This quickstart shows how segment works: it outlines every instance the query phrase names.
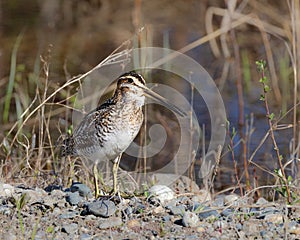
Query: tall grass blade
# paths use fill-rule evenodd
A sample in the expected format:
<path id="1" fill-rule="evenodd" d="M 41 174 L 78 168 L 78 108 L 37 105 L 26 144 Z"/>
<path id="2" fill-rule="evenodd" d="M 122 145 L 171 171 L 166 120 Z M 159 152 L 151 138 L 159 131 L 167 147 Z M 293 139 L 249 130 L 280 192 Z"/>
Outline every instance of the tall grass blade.
<path id="1" fill-rule="evenodd" d="M 15 45 L 14 43 L 14 45 L 11 57 L 11 61 L 10 70 L 9 80 L 6 93 L 4 105 L 3 118 L 3 122 L 6 123 L 8 122 L 8 118 L 10 109 L 10 105 L 12 97 L 12 95 L 14 84 L 16 72 L 17 53 L 22 39 L 23 38 L 24 30 L 18 35 Z"/>

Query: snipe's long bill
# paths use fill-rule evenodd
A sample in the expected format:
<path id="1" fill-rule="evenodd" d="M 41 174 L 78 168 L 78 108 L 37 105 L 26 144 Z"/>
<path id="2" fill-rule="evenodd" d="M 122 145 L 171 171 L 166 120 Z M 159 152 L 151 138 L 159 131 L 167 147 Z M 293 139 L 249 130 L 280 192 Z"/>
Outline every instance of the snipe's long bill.
<path id="1" fill-rule="evenodd" d="M 112 170 L 113 176 L 113 193 L 117 193 L 117 173 L 122 153 L 127 149 L 138 133 L 143 123 L 143 114 L 142 107 L 145 102 L 145 96 L 148 96 L 165 105 L 171 110 L 183 117 L 187 115 L 184 112 L 166 99 L 145 86 L 145 80 L 141 75 L 134 72 L 130 72 L 122 75 L 118 78 L 117 85 L 113 96 L 98 107 L 86 115 L 78 126 L 74 131 L 73 134 L 64 140 L 61 149 L 61 156 L 69 155 L 78 156 L 82 158 L 87 159 L 94 164 L 95 192 L 97 197 L 99 193 L 97 164 L 101 161 L 113 161 L 113 166 Z"/>

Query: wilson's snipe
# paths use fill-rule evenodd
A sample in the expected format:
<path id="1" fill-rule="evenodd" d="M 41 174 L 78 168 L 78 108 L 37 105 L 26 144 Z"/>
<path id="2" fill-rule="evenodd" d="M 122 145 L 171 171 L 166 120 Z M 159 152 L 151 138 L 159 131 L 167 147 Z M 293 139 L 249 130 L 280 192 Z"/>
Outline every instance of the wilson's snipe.
<path id="1" fill-rule="evenodd" d="M 84 157 L 95 163 L 94 168 L 94 172 L 96 191 L 96 197 L 99 192 L 96 170 L 98 161 L 113 161 L 113 192 L 117 193 L 117 172 L 122 153 L 127 149 L 138 133 L 141 127 L 143 120 L 143 116 L 142 107 L 145 101 L 145 96 L 148 96 L 166 104 L 172 110 L 182 116 L 186 115 L 182 111 L 162 97 L 145 86 L 145 81 L 142 76 L 134 72 L 130 72 L 122 75 L 118 78 L 116 89 L 113 96 L 97 108 L 85 116 L 83 120 L 75 130 L 71 136 L 64 140 L 61 149 L 61 156 L 70 155 Z"/>

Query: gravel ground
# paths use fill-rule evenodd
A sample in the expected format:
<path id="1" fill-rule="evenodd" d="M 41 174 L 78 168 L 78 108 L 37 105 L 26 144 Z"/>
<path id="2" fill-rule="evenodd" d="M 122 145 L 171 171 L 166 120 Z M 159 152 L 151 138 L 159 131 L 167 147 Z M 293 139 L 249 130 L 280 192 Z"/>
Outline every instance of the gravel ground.
<path id="1" fill-rule="evenodd" d="M 269 202 L 263 198 L 258 199 L 254 204 L 253 198 L 240 197 L 236 195 L 225 195 L 219 196 L 215 199 L 211 199 L 209 194 L 203 190 L 198 190 L 193 193 L 176 193 L 167 186 L 156 185 L 149 189 L 149 197 L 131 197 L 126 199 L 117 197 L 101 197 L 96 200 L 92 195 L 91 190 L 83 183 L 74 183 L 68 190 L 58 186 L 50 186 L 45 189 L 29 188 L 0 183 L 0 239 L 7 239 L 112 239 L 222 239 L 300 239 L 300 211 L 297 205 L 287 207 L 284 203 L 276 202 Z"/>

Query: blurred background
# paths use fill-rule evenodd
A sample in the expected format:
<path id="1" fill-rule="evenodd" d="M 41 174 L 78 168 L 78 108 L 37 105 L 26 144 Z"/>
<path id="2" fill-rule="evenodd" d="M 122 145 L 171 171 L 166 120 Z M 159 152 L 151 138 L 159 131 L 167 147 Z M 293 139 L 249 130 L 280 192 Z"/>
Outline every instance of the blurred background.
<path id="1" fill-rule="evenodd" d="M 29 0 L 25 1 L 11 0 L 0 0 L 0 115 L 1 162 L 2 166 L 1 178 L 10 181 L 24 176 L 24 181 L 33 176 L 35 171 L 45 172 L 53 171 L 53 164 L 63 164 L 57 158 L 53 148 L 58 137 L 68 131 L 71 124 L 71 109 L 66 106 L 72 106 L 73 101 L 72 97 L 78 86 L 69 86 L 51 98 L 51 104 L 46 104 L 27 119 L 28 113 L 52 92 L 72 77 L 90 70 L 126 40 L 138 39 L 135 46 L 145 46 L 166 47 L 183 52 L 202 65 L 214 80 L 223 98 L 229 123 L 227 139 L 220 160 L 214 182 L 214 187 L 219 190 L 232 186 L 239 186 L 239 190 L 254 188 L 260 185 L 273 183 L 277 181 L 275 170 L 279 168 L 272 140 L 267 135 L 269 128 L 264 101 L 259 100 L 263 90 L 255 62 L 262 59 L 266 60 L 266 75 L 269 81 L 268 105 L 274 115 L 273 124 L 276 125 L 275 136 L 287 172 L 296 180 L 298 175 L 297 164 L 299 157 L 299 90 L 300 82 L 297 69 L 299 69 L 300 9 L 298 1 L 234 0 L 156 0 L 152 1 L 132 0 L 115 1 L 103 0 Z M 195 96 L 194 103 L 199 122 L 209 123 L 206 110 L 196 106 L 204 105 L 201 96 Z M 197 166 L 201 165 L 203 157 L 200 150 L 193 159 L 194 165 L 191 175 L 199 185 L 203 184 L 197 176 Z M 165 158 L 168 154 L 164 153 L 159 158 Z M 170 141 L 178 136 L 173 134 Z M 176 132 L 176 125 L 172 131 Z"/>

